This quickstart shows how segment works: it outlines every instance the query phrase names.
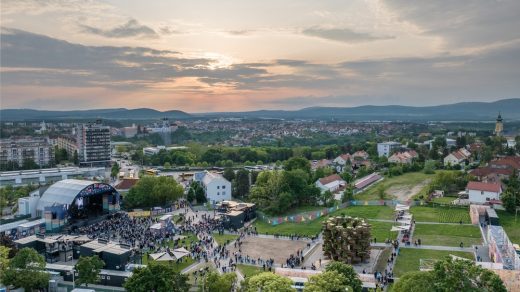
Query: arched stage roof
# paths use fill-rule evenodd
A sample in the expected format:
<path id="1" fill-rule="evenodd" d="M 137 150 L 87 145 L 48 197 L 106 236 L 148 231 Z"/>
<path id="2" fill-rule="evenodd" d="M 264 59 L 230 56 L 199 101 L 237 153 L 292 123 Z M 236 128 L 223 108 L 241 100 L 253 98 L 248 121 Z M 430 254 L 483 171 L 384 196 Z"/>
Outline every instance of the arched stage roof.
<path id="1" fill-rule="evenodd" d="M 69 179 L 65 179 L 57 182 L 50 186 L 43 194 L 39 200 L 37 205 L 37 209 L 42 211 L 46 207 L 56 205 L 69 205 L 73 202 L 76 197 L 80 196 L 80 193 L 88 187 L 92 185 L 101 185 L 105 187 L 109 190 L 116 192 L 116 191 L 112 186 L 94 181 L 87 180 Z"/>

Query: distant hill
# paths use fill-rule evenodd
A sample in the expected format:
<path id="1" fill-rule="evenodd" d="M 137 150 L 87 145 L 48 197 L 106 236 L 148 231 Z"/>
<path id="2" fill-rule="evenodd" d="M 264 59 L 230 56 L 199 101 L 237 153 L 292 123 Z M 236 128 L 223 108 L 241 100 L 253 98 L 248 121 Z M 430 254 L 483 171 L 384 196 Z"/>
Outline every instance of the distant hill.
<path id="1" fill-rule="evenodd" d="M 72 119 L 93 119 L 97 118 L 104 119 L 125 120 L 132 119 L 159 119 L 163 118 L 176 119 L 183 119 L 190 118 L 191 115 L 179 110 L 172 110 L 163 112 L 148 108 L 132 109 L 116 108 L 118 109 L 106 109 L 84 110 L 62 111 L 32 110 L 34 109 L 6 109 L 0 110 L 0 120 L 5 121 L 30 120 Z"/>
<path id="2" fill-rule="evenodd" d="M 520 120 L 520 99 L 505 99 L 493 102 L 465 102 L 453 104 L 434 106 L 421 107 L 403 106 L 398 105 L 378 106 L 338 107 L 312 107 L 294 111 L 274 110 L 264 110 L 247 112 L 225 113 L 207 113 L 201 115 L 211 117 L 215 116 L 224 117 L 267 118 L 275 118 L 298 119 L 300 118 L 330 120 L 330 119 L 360 121 L 366 120 L 411 121 L 491 121 L 496 119 L 498 112 L 501 112 L 504 119 L 509 120 Z"/>
<path id="3" fill-rule="evenodd" d="M 93 119 L 97 118 L 118 120 L 141 119 L 160 119 L 165 117 L 171 119 L 207 118 L 224 117 L 257 118 L 290 119 L 308 119 L 365 121 L 369 120 L 390 121 L 494 121 L 500 111 L 505 120 L 520 120 L 520 99 L 506 99 L 493 102 L 465 102 L 445 105 L 421 107 L 404 106 L 398 105 L 378 106 L 338 107 L 311 107 L 293 111 L 279 110 L 264 110 L 244 112 L 221 112 L 194 114 L 189 114 L 182 111 L 172 110 L 163 112 L 148 108 L 132 109 L 117 108 L 113 109 L 80 110 L 68 111 L 54 111 L 23 109 L 6 109 L 0 110 L 0 120 L 5 121 L 30 120 L 73 119 Z"/>

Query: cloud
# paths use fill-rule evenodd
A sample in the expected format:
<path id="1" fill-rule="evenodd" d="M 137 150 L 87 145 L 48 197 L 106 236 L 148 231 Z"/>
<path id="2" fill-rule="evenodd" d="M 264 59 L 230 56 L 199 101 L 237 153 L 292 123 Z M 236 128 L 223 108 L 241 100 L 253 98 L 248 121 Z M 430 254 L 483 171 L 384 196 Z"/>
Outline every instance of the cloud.
<path id="1" fill-rule="evenodd" d="M 253 31 L 254 30 L 230 30 L 225 32 L 229 33 L 228 34 L 236 36 L 244 36 L 251 35 Z"/>
<path id="2" fill-rule="evenodd" d="M 356 32 L 347 28 L 332 28 L 314 27 L 303 29 L 302 33 L 307 36 L 316 37 L 324 39 L 342 42 L 349 43 L 357 43 L 389 39 L 394 38 L 389 36 L 377 36 L 366 33 Z"/>
<path id="3" fill-rule="evenodd" d="M 187 97 L 204 95 L 224 98 L 231 95 L 255 96 L 248 104 L 260 104 L 261 96 L 268 97 L 275 104 L 300 107 L 318 105 L 342 105 L 400 103 L 423 105 L 450 102 L 454 99 L 489 100 L 518 96 L 520 85 L 518 81 L 518 69 L 520 65 L 520 42 L 482 51 L 477 54 L 443 54 L 427 57 L 411 57 L 370 59 L 327 64 L 298 59 L 282 59 L 261 62 L 239 63 L 218 67 L 214 66 L 220 60 L 211 58 L 186 58 L 184 54 L 173 50 L 160 50 L 144 47 L 90 46 L 71 43 L 45 36 L 14 29 L 3 28 L 1 32 L 1 71 L 2 98 L 14 102 L 26 88 L 43 88 L 40 97 L 37 89 L 24 94 L 33 98 L 48 96 L 52 88 L 70 87 L 91 90 L 95 88 L 114 90 L 135 96 L 139 94 L 174 93 Z M 287 98 L 287 96 L 303 96 L 306 98 Z M 143 100 L 141 104 L 146 105 L 148 100 Z"/>
<path id="4" fill-rule="evenodd" d="M 519 15 L 520 7 L 520 1 L 514 0 L 490 1 L 483 0 L 463 1 L 442 0 L 438 1 L 424 0 L 409 1 L 403 0 L 384 1 L 387 8 L 394 12 L 400 20 L 412 23 L 421 28 L 423 34 L 439 36 L 443 38 L 450 47 L 456 48 L 462 46 L 468 47 L 488 45 L 492 43 L 508 42 L 520 38 L 520 19 Z"/>
<path id="5" fill-rule="evenodd" d="M 91 26 L 85 25 L 80 25 L 83 31 L 83 32 L 102 36 L 109 38 L 120 38 L 133 37 L 154 38 L 158 37 L 157 33 L 151 28 L 147 26 L 140 24 L 136 19 L 131 19 L 124 24 L 115 27 L 110 29 L 103 29 Z"/>

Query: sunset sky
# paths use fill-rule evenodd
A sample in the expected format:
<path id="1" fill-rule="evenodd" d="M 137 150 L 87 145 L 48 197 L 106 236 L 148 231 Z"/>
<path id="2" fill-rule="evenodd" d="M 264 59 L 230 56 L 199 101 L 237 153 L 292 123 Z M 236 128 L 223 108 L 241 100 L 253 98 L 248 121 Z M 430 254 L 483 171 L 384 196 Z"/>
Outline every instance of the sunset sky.
<path id="1" fill-rule="evenodd" d="M 148 107 L 163 110 L 177 109 L 189 112 L 234 111 L 265 109 L 296 109 L 312 106 L 352 106 L 370 104 L 432 105 L 465 101 L 487 101 L 520 97 L 520 0 L 435 1 L 429 0 L 404 1 L 350 0 L 327 1 L 287 0 L 183 1 L 163 0 L 61 1 L 1 0 L 1 108 L 71 109 Z"/>

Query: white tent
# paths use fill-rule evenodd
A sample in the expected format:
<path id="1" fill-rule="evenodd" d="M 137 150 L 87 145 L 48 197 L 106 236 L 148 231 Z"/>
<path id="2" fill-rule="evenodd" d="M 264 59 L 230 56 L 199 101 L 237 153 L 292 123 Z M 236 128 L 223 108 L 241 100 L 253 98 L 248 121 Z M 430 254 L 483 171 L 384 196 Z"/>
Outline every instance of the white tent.
<path id="1" fill-rule="evenodd" d="M 410 209 L 410 206 L 405 205 L 401 204 L 397 204 L 395 208 L 396 211 L 405 211 Z"/>
<path id="2" fill-rule="evenodd" d="M 408 230 L 408 228 L 403 226 L 392 226 L 391 231 L 401 231 Z"/>
<path id="3" fill-rule="evenodd" d="M 396 222 L 402 224 L 407 225 L 411 225 L 411 220 L 399 220 Z"/>
<path id="4" fill-rule="evenodd" d="M 191 253 L 189 251 L 182 247 L 183 248 L 178 248 L 173 250 L 173 256 L 177 259 L 179 259 L 185 256 L 187 256 Z"/>
<path id="5" fill-rule="evenodd" d="M 174 261 L 175 259 L 175 258 L 171 256 L 168 252 L 160 252 L 158 253 L 154 253 L 149 255 L 153 260 L 158 261 Z"/>

